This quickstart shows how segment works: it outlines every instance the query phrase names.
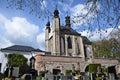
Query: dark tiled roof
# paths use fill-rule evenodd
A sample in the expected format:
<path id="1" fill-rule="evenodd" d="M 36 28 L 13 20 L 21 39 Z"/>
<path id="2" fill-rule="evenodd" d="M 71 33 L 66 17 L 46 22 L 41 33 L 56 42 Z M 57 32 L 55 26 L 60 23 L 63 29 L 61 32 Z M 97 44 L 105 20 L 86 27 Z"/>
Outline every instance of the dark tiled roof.
<path id="1" fill-rule="evenodd" d="M 85 36 L 81 36 L 83 40 L 83 43 L 86 44 L 91 44 L 90 40 Z"/>
<path id="2" fill-rule="evenodd" d="M 62 25 L 60 31 L 62 35 L 63 34 L 76 35 L 81 35 L 81 34 L 77 32 L 70 27 L 71 28 L 67 28 L 63 26 Z"/>
<path id="3" fill-rule="evenodd" d="M 35 58 L 33 56 L 30 58 L 30 60 L 31 62 L 33 58 L 35 61 Z"/>
<path id="4" fill-rule="evenodd" d="M 1 49 L 1 51 L 8 50 L 13 51 L 17 51 L 30 52 L 34 51 L 39 52 L 43 52 L 39 49 L 34 49 L 33 47 L 20 45 L 15 45 L 5 48 Z"/>

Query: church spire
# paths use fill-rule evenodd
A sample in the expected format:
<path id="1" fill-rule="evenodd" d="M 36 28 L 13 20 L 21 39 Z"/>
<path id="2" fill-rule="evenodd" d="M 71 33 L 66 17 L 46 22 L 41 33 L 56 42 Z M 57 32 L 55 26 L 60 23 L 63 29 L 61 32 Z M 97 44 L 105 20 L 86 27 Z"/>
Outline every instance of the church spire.
<path id="1" fill-rule="evenodd" d="M 57 8 L 57 4 L 56 7 L 56 8 L 54 12 L 54 16 L 55 18 L 59 17 L 59 12 Z"/>
<path id="2" fill-rule="evenodd" d="M 50 26 L 49 15 L 48 17 L 48 21 L 46 25 L 48 28 Z"/>
<path id="3" fill-rule="evenodd" d="M 47 28 L 49 33 L 50 31 L 50 26 L 49 15 L 48 17 L 48 21 L 46 25 L 46 30 Z"/>
<path id="4" fill-rule="evenodd" d="M 67 15 L 65 18 L 66 26 L 65 24 L 66 28 L 70 28 L 71 24 L 70 23 L 70 16 Z"/>
<path id="5" fill-rule="evenodd" d="M 70 28 L 71 27 L 70 20 L 70 16 L 68 16 L 68 11 L 66 12 L 67 14 L 66 18 L 65 16 L 65 20 L 66 26 L 65 24 L 66 28 Z"/>

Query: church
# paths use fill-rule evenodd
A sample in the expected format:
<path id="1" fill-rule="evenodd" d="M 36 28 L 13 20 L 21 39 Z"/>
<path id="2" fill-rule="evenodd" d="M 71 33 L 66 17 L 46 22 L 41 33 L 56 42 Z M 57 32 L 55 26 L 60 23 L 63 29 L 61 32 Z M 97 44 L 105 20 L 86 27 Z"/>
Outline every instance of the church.
<path id="1" fill-rule="evenodd" d="M 65 56 L 78 57 L 84 58 L 92 56 L 92 49 L 91 42 L 84 36 L 80 36 L 82 35 L 71 28 L 70 18 L 71 17 L 67 15 L 65 18 L 65 24 L 66 22 L 65 26 L 61 26 L 60 21 L 59 15 L 59 11 L 56 9 L 54 12 L 54 16 L 51 26 L 49 20 L 47 24 L 46 23 L 45 38 L 45 51 L 47 52 L 51 52 L 51 55 L 61 56 Z M 86 48 L 87 50 L 89 52 L 86 52 Z"/>
<path id="2" fill-rule="evenodd" d="M 57 8 L 54 10 L 54 14 L 53 19 L 51 24 L 49 21 L 48 21 L 46 25 L 45 32 L 45 51 L 44 51 L 27 46 L 13 45 L 13 46 L 1 49 L 0 50 L 1 51 L 3 52 L 14 53 L 12 54 L 16 53 L 27 54 L 25 53 L 35 54 L 34 58 L 35 62 L 36 63 L 32 64 L 33 67 L 31 68 L 37 70 L 39 76 L 40 71 L 46 71 L 51 73 L 55 75 L 61 73 L 65 75 L 67 71 L 73 71 L 77 70 L 83 72 L 87 71 L 89 69 L 87 69 L 89 64 L 101 64 L 102 67 L 116 66 L 118 70 L 116 71 L 120 72 L 119 64 L 118 60 L 109 59 L 105 58 L 95 58 L 93 55 L 92 43 L 91 43 L 87 37 L 83 36 L 79 33 L 72 29 L 70 21 L 70 16 L 67 15 L 65 18 L 65 24 L 63 27 L 60 22 L 59 12 Z M 33 59 L 33 56 L 32 57 Z"/>
<path id="3" fill-rule="evenodd" d="M 65 74 L 66 70 L 78 70 L 84 72 L 87 66 L 92 63 L 99 63 L 104 65 L 109 64 L 113 65 L 118 63 L 118 61 L 114 60 L 98 59 L 92 59 L 94 58 L 93 56 L 92 45 L 90 41 L 89 41 L 87 37 L 83 36 L 79 33 L 72 29 L 70 21 L 70 16 L 67 15 L 65 18 L 65 25 L 63 26 L 62 27 L 60 21 L 59 12 L 57 8 L 54 11 L 54 16 L 51 25 L 49 21 L 48 21 L 46 25 L 45 34 L 45 53 L 43 54 L 39 54 L 35 56 L 36 61 L 35 64 L 35 68 L 38 72 L 41 71 L 48 71 L 54 74 L 54 73 L 56 74 L 61 73 Z"/>

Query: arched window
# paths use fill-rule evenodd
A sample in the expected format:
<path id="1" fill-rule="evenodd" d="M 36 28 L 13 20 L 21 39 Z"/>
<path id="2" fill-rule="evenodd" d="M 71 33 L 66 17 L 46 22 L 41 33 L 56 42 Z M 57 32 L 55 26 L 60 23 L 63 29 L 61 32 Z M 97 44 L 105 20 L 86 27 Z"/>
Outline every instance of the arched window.
<path id="1" fill-rule="evenodd" d="M 77 38 L 75 40 L 76 50 L 76 54 L 79 55 L 80 53 L 79 44 Z"/>
<path id="2" fill-rule="evenodd" d="M 90 58 L 91 50 L 90 52 L 90 47 L 88 46 L 86 46 L 86 55 L 89 59 Z"/>
<path id="3" fill-rule="evenodd" d="M 71 38 L 69 36 L 67 39 L 68 45 L 68 49 L 72 49 L 72 45 Z"/>
<path id="4" fill-rule="evenodd" d="M 64 43 L 64 39 L 65 38 L 61 37 L 61 52 L 64 53 L 65 52 Z"/>

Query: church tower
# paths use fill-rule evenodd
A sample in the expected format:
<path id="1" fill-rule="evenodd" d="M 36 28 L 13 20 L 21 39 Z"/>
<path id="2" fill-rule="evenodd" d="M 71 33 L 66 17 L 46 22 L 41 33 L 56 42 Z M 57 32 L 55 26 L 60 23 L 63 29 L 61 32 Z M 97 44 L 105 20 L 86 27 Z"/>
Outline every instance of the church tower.
<path id="1" fill-rule="evenodd" d="M 47 52 L 51 52 L 51 55 L 60 55 L 60 24 L 59 11 L 58 12 L 57 7 L 54 12 L 54 15 L 53 19 L 52 24 L 50 27 L 50 22 L 48 21 L 47 25 L 46 23 L 45 37 L 45 49 Z"/>
<path id="2" fill-rule="evenodd" d="M 54 16 L 52 24 L 53 34 L 53 55 L 60 55 L 60 24 L 59 11 L 58 12 L 57 7 L 54 12 Z"/>
<path id="3" fill-rule="evenodd" d="M 77 57 L 81 57 L 83 58 L 88 57 L 89 59 L 90 55 L 88 54 L 92 53 L 91 50 L 91 48 L 88 48 L 91 46 L 87 46 L 90 42 L 86 37 L 82 36 L 81 35 L 81 34 L 72 29 L 70 21 L 70 16 L 67 15 L 65 18 L 65 24 L 66 25 L 62 26 L 60 24 L 59 12 L 57 8 L 54 10 L 54 14 L 51 26 L 49 20 L 48 21 L 46 25 L 45 36 L 45 51 L 47 52 L 51 52 L 51 55 L 66 56 Z"/>
<path id="4" fill-rule="evenodd" d="M 51 29 L 50 28 L 50 24 L 49 19 L 46 25 L 45 34 L 45 50 L 48 52 L 50 52 L 49 47 L 49 34 Z"/>
<path id="5" fill-rule="evenodd" d="M 65 24 L 66 28 L 70 28 L 71 27 L 70 20 L 70 16 L 67 15 L 65 18 L 66 20 L 65 19 L 66 25 Z"/>

